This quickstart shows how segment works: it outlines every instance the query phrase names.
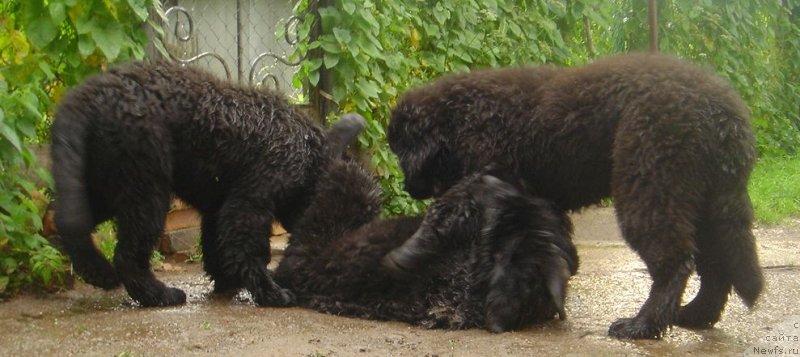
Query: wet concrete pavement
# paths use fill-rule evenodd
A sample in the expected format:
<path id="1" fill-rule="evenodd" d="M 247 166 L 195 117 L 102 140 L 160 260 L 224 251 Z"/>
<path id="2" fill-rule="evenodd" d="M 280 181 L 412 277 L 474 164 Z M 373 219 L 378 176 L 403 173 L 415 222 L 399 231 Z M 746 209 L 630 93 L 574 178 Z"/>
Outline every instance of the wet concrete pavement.
<path id="1" fill-rule="evenodd" d="M 326 315 L 298 308 L 257 308 L 240 298 L 214 298 L 207 295 L 211 287 L 197 264 L 168 265 L 170 271 L 158 272 L 159 277 L 169 284 L 185 290 L 190 297 L 185 307 L 137 309 L 122 290 L 106 292 L 80 284 L 73 290 L 45 296 L 22 295 L 0 305 L 0 356 L 81 355 L 134 356 L 203 355 L 272 356 L 444 356 L 619 355 L 800 355 L 800 223 L 767 229 L 756 229 L 760 255 L 767 283 L 765 292 L 755 309 L 749 311 L 737 296 L 732 296 L 720 322 L 713 330 L 697 331 L 675 327 L 660 341 L 618 341 L 606 336 L 607 326 L 617 318 L 634 315 L 646 297 L 649 287 L 649 279 L 642 262 L 621 242 L 611 209 L 591 209 L 575 217 L 576 237 L 581 263 L 580 271 L 570 282 L 567 303 L 568 319 L 534 326 L 525 330 L 497 335 L 481 330 L 454 331 L 428 330 L 394 322 L 370 321 Z M 693 276 L 684 300 L 688 300 L 697 291 L 698 281 Z"/>

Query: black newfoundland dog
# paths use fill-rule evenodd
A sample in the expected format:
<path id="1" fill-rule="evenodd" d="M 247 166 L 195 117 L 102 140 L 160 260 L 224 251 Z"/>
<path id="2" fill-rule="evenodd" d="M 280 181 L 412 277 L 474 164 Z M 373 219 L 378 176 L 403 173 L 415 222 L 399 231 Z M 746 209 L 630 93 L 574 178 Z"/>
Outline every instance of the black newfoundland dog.
<path id="1" fill-rule="evenodd" d="M 751 228 L 753 217 L 746 185 L 756 157 L 748 110 L 730 85 L 716 76 L 689 63 L 666 56 L 639 54 L 605 58 L 586 66 L 574 68 L 541 67 L 488 70 L 448 76 L 406 93 L 395 107 L 387 136 L 404 172 L 408 192 L 417 199 L 439 195 L 462 178 L 492 163 L 506 165 L 526 183 L 532 195 L 554 202 L 561 212 L 578 209 L 612 196 L 625 240 L 643 259 L 653 280 L 649 297 L 635 317 L 617 320 L 608 332 L 618 338 L 658 338 L 673 324 L 695 328 L 709 328 L 718 321 L 732 287 L 748 306 L 753 306 L 764 285 Z M 436 244 L 437 237 L 417 235 L 387 257 L 388 266 L 397 271 L 414 271 L 430 260 L 432 249 L 419 249 Z M 700 291 L 691 302 L 681 308 L 680 304 L 686 281 L 695 266 L 701 280 Z"/>
<path id="2" fill-rule="evenodd" d="M 275 274 L 276 281 L 296 294 L 298 304 L 326 313 L 382 320 L 397 320 L 430 328 L 484 328 L 497 332 L 520 328 L 537 322 L 565 316 L 563 306 L 567 279 L 577 271 L 578 258 L 571 240 L 571 226 L 569 220 L 545 201 L 525 195 L 517 188 L 492 176 L 475 173 L 453 187 L 432 205 L 424 218 L 414 217 L 379 219 L 379 192 L 370 174 L 354 162 L 341 160 L 332 163 L 319 182 L 312 204 L 300 220 Z M 435 231 L 442 243 L 432 262 L 424 270 L 396 280 L 381 266 L 381 260 L 391 250 L 401 245 L 418 231 L 423 232 Z"/>
<path id="3" fill-rule="evenodd" d="M 325 137 L 321 128 L 277 93 L 232 85 L 218 80 L 199 70 L 166 63 L 153 64 L 131 63 L 92 77 L 66 95 L 58 108 L 52 128 L 53 171 L 57 196 L 56 223 L 76 272 L 90 284 L 107 289 L 123 284 L 131 297 L 143 306 L 165 306 L 185 303 L 185 293 L 166 286 L 151 273 L 149 261 L 156 242 L 162 233 L 170 200 L 173 193 L 199 210 L 202 215 L 202 241 L 204 268 L 214 282 L 216 291 L 246 288 L 258 305 L 288 305 L 293 297 L 273 281 L 266 267 L 270 259 L 269 238 L 272 221 L 277 218 L 289 231 L 309 203 L 318 177 L 327 164 Z M 90 234 L 96 224 L 113 218 L 117 221 L 118 241 L 112 265 L 95 249 Z M 346 142 L 363 127 L 363 118 L 347 117 L 331 134 Z"/>

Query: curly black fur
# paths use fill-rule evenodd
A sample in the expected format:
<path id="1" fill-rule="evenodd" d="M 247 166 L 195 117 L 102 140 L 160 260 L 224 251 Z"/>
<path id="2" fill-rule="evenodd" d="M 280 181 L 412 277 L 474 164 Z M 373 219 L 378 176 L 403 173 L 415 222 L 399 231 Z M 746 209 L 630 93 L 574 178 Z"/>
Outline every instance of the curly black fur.
<path id="1" fill-rule="evenodd" d="M 597 202 L 602 198 L 612 195 L 624 238 L 645 262 L 653 280 L 649 298 L 635 318 L 615 321 L 609 334 L 621 338 L 659 338 L 672 323 L 690 327 L 711 327 L 718 321 L 732 287 L 752 307 L 764 286 L 751 230 L 752 210 L 747 191 L 747 182 L 756 157 L 748 110 L 733 89 L 724 81 L 702 69 L 671 57 L 644 54 L 609 57 L 587 66 L 570 69 L 547 67 L 498 69 L 448 76 L 404 94 L 394 110 L 388 130 L 389 142 L 406 176 L 406 190 L 418 199 L 438 194 L 468 175 L 491 163 L 505 164 L 526 183 L 532 195 L 552 201 L 562 210 L 574 210 Z M 700 291 L 692 302 L 679 309 L 686 281 L 695 263 L 702 282 Z M 428 258 L 425 253 L 409 256 L 393 251 L 410 266 L 421 266 Z"/>
<path id="2" fill-rule="evenodd" d="M 269 236 L 272 222 L 275 218 L 291 231 L 297 219 L 308 205 L 316 180 L 327 161 L 322 130 L 304 114 L 293 107 L 277 92 L 241 87 L 219 81 L 199 70 L 166 63 L 155 64 L 131 63 L 92 77 L 66 95 L 58 108 L 52 128 L 53 171 L 57 192 L 56 222 L 76 272 L 90 284 L 107 289 L 123 284 L 131 297 L 144 306 L 159 306 L 185 303 L 185 294 L 178 289 L 167 287 L 152 274 L 149 262 L 152 251 L 163 230 L 165 217 L 173 193 L 199 210 L 202 215 L 202 240 L 204 267 L 219 291 L 246 287 L 258 305 L 287 305 L 293 297 L 274 282 L 265 266 L 270 259 Z M 118 241 L 112 265 L 100 255 L 91 241 L 90 234 L 95 225 L 112 218 L 117 219 Z M 352 118 L 344 126 L 353 127 Z M 338 128 L 345 132 L 355 129 Z"/>
<path id="3" fill-rule="evenodd" d="M 277 282 L 295 292 L 299 304 L 324 312 L 372 319 L 397 320 L 432 328 L 463 328 L 484 327 L 496 332 L 520 328 L 533 323 L 550 319 L 559 314 L 563 318 L 563 301 L 566 281 L 577 269 L 577 255 L 570 239 L 571 225 L 545 201 L 525 197 L 512 189 L 495 189 L 501 184 L 484 184 L 479 174 L 468 178 L 437 200 L 424 218 L 410 217 L 378 220 L 379 202 L 376 184 L 364 169 L 350 161 L 333 162 L 319 182 L 317 195 L 293 234 L 275 275 Z M 442 241 L 436 260 L 417 274 L 402 280 L 395 279 L 380 266 L 383 257 L 419 230 L 435 230 Z"/>

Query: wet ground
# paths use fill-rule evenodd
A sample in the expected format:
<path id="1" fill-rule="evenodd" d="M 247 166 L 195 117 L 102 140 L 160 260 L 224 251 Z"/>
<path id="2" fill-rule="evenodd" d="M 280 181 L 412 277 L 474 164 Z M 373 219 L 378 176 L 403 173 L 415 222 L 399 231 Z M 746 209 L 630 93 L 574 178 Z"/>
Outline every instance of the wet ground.
<path id="1" fill-rule="evenodd" d="M 570 281 L 566 320 L 553 322 L 510 333 L 494 334 L 481 330 L 454 331 L 428 330 L 393 322 L 369 321 L 326 315 L 298 308 L 257 308 L 240 299 L 211 298 L 207 295 L 212 285 L 203 277 L 198 264 L 166 264 L 165 270 L 157 273 L 167 283 L 187 291 L 190 299 L 185 306 L 170 308 L 136 308 L 122 290 L 104 292 L 79 283 L 75 290 L 44 296 L 23 295 L 0 304 L 0 356 L 82 355 L 129 356 L 205 355 L 267 356 L 391 356 L 618 355 L 800 355 L 800 224 L 794 223 L 779 227 L 756 229 L 762 264 L 765 268 L 767 288 L 756 308 L 749 312 L 738 297 L 732 296 L 721 321 L 714 329 L 702 331 L 674 328 L 660 341 L 618 341 L 606 336 L 607 328 L 616 318 L 633 315 L 647 296 L 649 279 L 642 262 L 621 242 L 611 209 L 591 209 L 575 217 L 577 243 L 581 261 L 580 273 Z M 697 281 L 693 277 L 686 297 L 697 291 Z"/>

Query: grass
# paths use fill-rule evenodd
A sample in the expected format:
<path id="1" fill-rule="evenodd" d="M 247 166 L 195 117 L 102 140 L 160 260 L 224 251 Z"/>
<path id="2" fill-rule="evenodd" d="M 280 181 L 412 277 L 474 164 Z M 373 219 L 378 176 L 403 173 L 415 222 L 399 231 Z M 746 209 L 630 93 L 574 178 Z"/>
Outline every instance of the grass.
<path id="1" fill-rule="evenodd" d="M 773 158 L 763 158 L 759 160 L 750 179 L 749 190 L 754 209 L 757 222 L 769 225 L 784 223 L 790 218 L 800 217 L 800 156 Z"/>

